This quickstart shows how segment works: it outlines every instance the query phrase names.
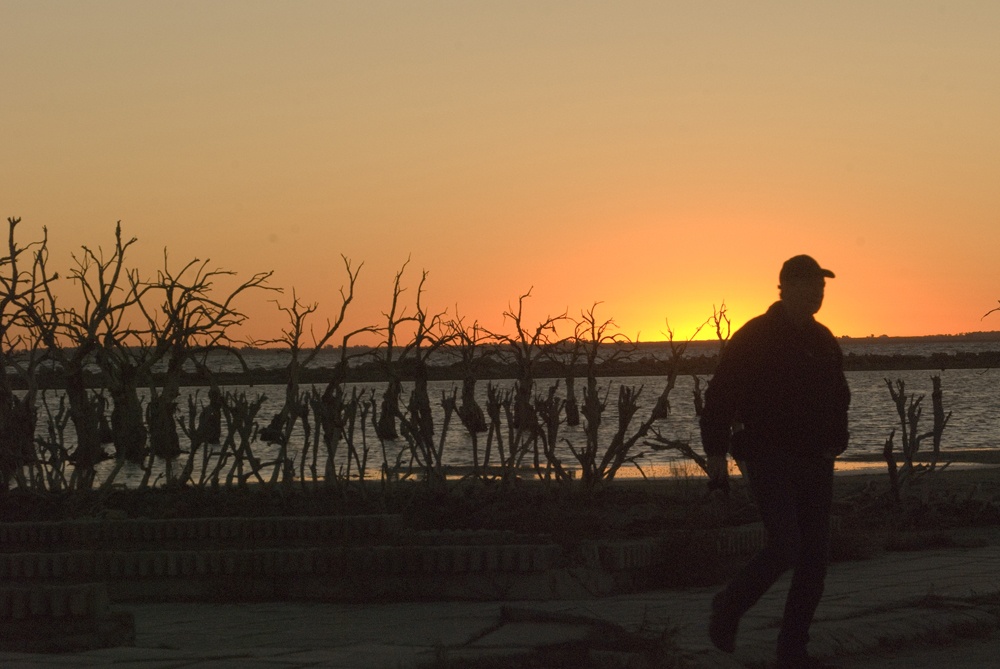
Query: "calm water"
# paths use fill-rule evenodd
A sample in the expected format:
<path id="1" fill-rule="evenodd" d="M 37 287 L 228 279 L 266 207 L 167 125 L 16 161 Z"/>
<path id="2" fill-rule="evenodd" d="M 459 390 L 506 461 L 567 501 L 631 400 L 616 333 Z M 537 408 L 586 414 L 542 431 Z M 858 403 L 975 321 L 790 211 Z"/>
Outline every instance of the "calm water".
<path id="1" fill-rule="evenodd" d="M 949 370 L 929 371 L 850 372 L 846 375 L 853 395 L 850 416 L 851 440 L 846 455 L 880 453 L 891 430 L 897 428 L 896 445 L 899 449 L 898 420 L 885 380 L 903 380 L 908 393 L 923 394 L 924 416 L 920 425 L 921 431 L 929 430 L 931 423 L 931 375 L 941 375 L 945 410 L 953 414 L 945 431 L 942 448 L 946 459 L 948 449 L 1000 448 L 1000 370 Z M 680 377 L 671 393 L 671 415 L 655 426 L 668 439 L 687 441 L 700 452 L 700 442 L 692 399 L 694 383 L 692 377 Z M 664 386 L 666 380 L 658 377 L 626 377 L 602 380 L 601 391 L 610 393 L 603 422 L 604 437 L 602 444 L 608 443 L 617 420 L 616 405 L 619 387 L 623 384 L 642 389 L 639 398 L 640 407 L 629 434 L 647 417 Z M 655 451 L 640 441 L 632 451 L 646 475 L 668 475 L 683 466 L 683 460 L 673 451 Z M 462 467 L 472 465 L 471 440 L 455 417 L 445 437 L 444 460 L 446 464 Z M 231 387 L 226 389 L 247 392 L 248 396 L 265 395 L 267 399 L 256 418 L 261 428 L 280 410 L 284 394 L 283 385 L 250 387 Z M 891 352 L 882 345 L 875 352 L 886 354 L 998 350 L 998 343 L 976 343 L 945 347 L 938 345 L 929 347 L 900 346 Z M 585 441 L 582 427 L 572 428 L 562 425 L 557 452 L 565 464 L 573 468 L 574 458 L 565 440 L 579 448 Z M 288 357 L 281 352 L 252 352 L 247 359 L 251 367 L 283 367 Z M 438 415 L 435 424 L 439 431 L 441 423 L 440 398 L 458 386 L 458 382 L 440 381 L 430 383 L 430 396 Z M 370 450 L 369 465 L 377 469 L 382 461 L 382 447 L 371 428 L 367 425 L 365 435 Z M 402 439 L 384 444 L 390 463 L 402 452 L 406 463 L 406 443 Z M 277 447 L 256 442 L 254 454 L 266 461 L 277 452 Z M 564 396 L 562 381 L 539 379 L 535 392 L 541 394 L 557 382 L 557 395 Z M 137 469 L 122 471 L 117 480 L 127 484 L 136 484 L 142 473 Z M 304 436 L 299 430 L 290 441 L 291 456 L 296 460 Z M 380 395 L 383 385 L 376 383 L 357 385 L 359 389 Z M 481 406 L 485 407 L 487 383 L 481 381 L 477 387 Z M 65 434 L 67 447 L 72 448 L 74 437 L 70 426 Z M 57 403 L 57 395 L 49 393 L 47 400 L 54 409 Z M 330 366 L 333 352 L 329 360 L 317 360 L 315 367 Z M 203 388 L 189 390 L 201 399 L 206 395 Z M 404 384 L 404 403 L 412 386 Z M 511 382 L 499 381 L 496 385 L 509 389 Z M 866 352 L 845 345 L 845 351 Z M 484 434 L 479 436 L 481 452 L 485 442 Z M 636 468 L 622 475 L 639 475 Z M 870 346 L 879 342 L 860 341 Z M 323 471 L 322 453 L 319 470 Z M 40 433 L 46 426 L 39 424 Z"/>

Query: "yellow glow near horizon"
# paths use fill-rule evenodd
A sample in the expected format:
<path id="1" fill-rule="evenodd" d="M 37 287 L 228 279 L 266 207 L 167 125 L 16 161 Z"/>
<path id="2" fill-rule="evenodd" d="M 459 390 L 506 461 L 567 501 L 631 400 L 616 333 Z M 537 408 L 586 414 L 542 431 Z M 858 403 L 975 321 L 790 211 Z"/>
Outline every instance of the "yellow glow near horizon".
<path id="1" fill-rule="evenodd" d="M 334 3 L 218 0 L 214 2 L 97 0 L 83 4 L 0 0 L 6 35 L 0 46 L 4 151 L 0 153 L 0 215 L 23 217 L 24 241 L 48 227 L 54 265 L 63 270 L 81 245 L 110 247 L 115 221 L 139 241 L 130 256 L 132 265 L 154 273 L 167 247 L 173 267 L 198 257 L 246 276 L 271 269 L 286 295 L 258 295 L 240 305 L 250 318 L 249 337 L 275 338 L 286 323 L 271 299 L 289 300 L 292 287 L 304 301 L 320 303 L 316 327 L 334 313 L 344 279 L 341 255 L 363 266 L 350 324 L 380 323 L 396 272 L 409 257 L 405 297 L 412 300 L 421 269 L 429 270 L 424 304 L 500 329 L 504 310 L 530 289 L 528 322 L 565 312 L 574 317 L 594 304 L 628 336 L 689 338 L 724 300 L 735 329 L 777 298 L 777 271 L 785 257 L 808 252 L 836 272 L 819 318 L 838 335 L 926 335 L 1000 329 L 1000 315 L 981 318 L 1000 299 L 1000 189 L 1000 40 L 1000 5 L 983 0 L 950 3 L 904 0 L 810 5 L 784 0 L 755 3 L 471 3 L 350 0 Z"/>

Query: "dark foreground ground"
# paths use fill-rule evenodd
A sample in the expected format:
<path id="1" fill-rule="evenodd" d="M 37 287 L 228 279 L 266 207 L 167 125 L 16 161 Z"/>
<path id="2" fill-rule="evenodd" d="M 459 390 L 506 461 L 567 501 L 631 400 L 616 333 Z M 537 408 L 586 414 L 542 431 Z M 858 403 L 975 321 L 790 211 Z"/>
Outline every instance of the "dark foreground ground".
<path id="1" fill-rule="evenodd" d="M 703 627 L 711 594 L 736 568 L 734 561 L 677 552 L 676 561 L 656 567 L 669 575 L 650 588 L 593 598 L 542 601 L 334 602 L 125 602 L 115 605 L 135 616 L 135 646 L 93 649 L 55 656 L 4 654 L 2 666 L 46 667 L 56 660 L 79 666 L 212 666 L 491 667 L 502 669 L 554 666 L 766 667 L 783 598 L 780 586 L 766 597 L 747 620 L 737 656 L 721 656 L 707 644 Z M 995 575 L 1000 551 L 1000 472 L 994 452 L 947 453 L 953 465 L 913 475 L 895 496 L 885 472 L 837 476 L 836 491 L 837 533 L 829 582 L 816 632 L 817 649 L 847 669 L 989 666 L 997 645 L 989 641 L 1000 624 L 1000 589 Z M 617 482 L 598 490 L 550 486 L 527 480 L 509 485 L 457 482 L 439 490 L 418 482 L 362 488 L 283 487 L 218 490 L 146 490 L 52 496 L 9 493 L 0 500 L 0 519 L 7 521 L 79 518 L 267 517 L 376 513 L 395 513 L 412 529 L 495 529 L 527 534 L 546 534 L 565 549 L 591 541 L 626 543 L 680 529 L 722 528 L 754 523 L 757 512 L 737 476 L 729 496 L 708 492 L 704 477 L 683 479 Z"/>

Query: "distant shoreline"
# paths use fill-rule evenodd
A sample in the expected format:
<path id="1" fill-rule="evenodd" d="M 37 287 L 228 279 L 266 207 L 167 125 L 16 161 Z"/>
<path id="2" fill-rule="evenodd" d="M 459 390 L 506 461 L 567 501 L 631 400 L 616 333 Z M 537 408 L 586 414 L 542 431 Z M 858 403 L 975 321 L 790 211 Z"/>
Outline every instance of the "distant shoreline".
<path id="1" fill-rule="evenodd" d="M 903 354 L 844 354 L 845 371 L 890 371 L 1000 368 L 1000 350 L 983 352 L 936 353 L 929 355 Z M 181 386 L 195 387 L 212 385 L 229 386 L 286 385 L 288 378 L 287 369 L 283 367 L 268 369 L 257 367 L 245 372 L 184 373 Z M 665 376 L 671 372 L 670 361 L 646 357 L 635 361 L 618 361 L 597 365 L 596 370 L 598 378 Z M 576 378 L 586 378 L 587 370 L 581 364 L 573 367 L 540 360 L 533 367 L 534 379 L 566 378 L 571 375 Z M 378 383 L 388 381 L 389 375 L 380 363 L 368 362 L 349 368 L 345 379 L 346 383 Z M 717 355 L 686 355 L 678 364 L 678 375 L 709 376 L 714 371 Z M 476 380 L 486 381 L 518 378 L 516 366 L 493 361 L 484 361 L 476 372 Z M 434 381 L 461 381 L 465 375 L 463 369 L 455 364 L 431 364 L 426 367 L 426 379 Z M 328 367 L 300 369 L 298 382 L 302 385 L 326 385 L 336 378 L 335 370 Z M 65 387 L 56 374 L 39 376 L 38 388 L 55 389 Z M 414 365 L 405 363 L 394 370 L 401 381 L 411 381 L 416 377 Z M 107 387 L 105 380 L 100 373 L 90 373 L 86 381 L 89 388 Z M 10 375 L 11 388 L 23 389 L 27 386 L 18 376 Z M 159 386 L 165 377 L 161 374 L 154 374 L 151 381 Z"/>
<path id="2" fill-rule="evenodd" d="M 1000 368 L 1000 331 L 982 331 L 955 335 L 838 337 L 844 351 L 845 371 L 890 371 Z M 245 371 L 184 372 L 181 385 L 188 387 L 228 386 L 286 385 L 288 378 L 285 357 L 291 358 L 287 348 L 255 348 L 247 347 L 219 355 L 272 356 L 271 367 L 251 366 Z M 670 342 L 644 342 L 620 345 L 632 349 L 632 359 L 601 363 L 596 367 L 599 378 L 665 376 L 670 373 Z M 677 373 L 683 376 L 708 376 L 714 372 L 719 346 L 718 340 L 674 341 L 675 346 L 684 347 L 684 354 L 679 361 Z M 337 377 L 330 360 L 340 360 L 339 348 L 327 348 L 322 351 L 322 361 L 299 371 L 299 383 L 303 385 L 326 385 Z M 347 370 L 345 383 L 382 383 L 390 379 L 383 363 L 372 361 L 358 362 L 356 357 Z M 426 366 L 426 378 L 435 381 L 461 381 L 466 375 L 466 369 L 451 361 L 458 359 L 457 352 L 448 353 L 446 347 L 434 355 L 447 359 L 448 363 L 434 362 Z M 541 358 L 532 365 L 535 379 L 586 378 L 587 369 L 582 364 L 571 367 Z M 475 370 L 475 379 L 484 381 L 512 379 L 518 376 L 516 366 L 501 362 L 494 358 L 478 360 Z M 899 348 L 941 345 L 994 345 L 988 350 L 918 353 L 899 352 Z M 58 374 L 41 372 L 38 377 L 38 388 L 57 389 L 65 387 Z M 411 360 L 394 366 L 394 373 L 401 381 L 413 381 L 416 371 Z M 88 388 L 108 387 L 105 379 L 96 371 L 88 374 L 85 382 Z M 368 354 L 379 350 L 369 346 L 353 346 L 348 349 L 352 356 Z M 8 374 L 12 389 L 24 390 L 27 386 L 18 375 Z M 141 385 L 161 385 L 165 375 L 154 372 L 150 380 Z M 503 348 L 496 345 L 480 345 L 480 351 Z M 851 351 L 851 347 L 863 347 L 863 353 Z M 613 350 L 614 345 L 605 345 L 608 350 Z M 884 346 L 886 353 L 876 352 Z M 312 349 L 303 349 L 303 355 Z"/>
<path id="3" fill-rule="evenodd" d="M 896 336 L 884 335 L 863 337 L 839 336 L 840 341 L 863 342 L 880 341 L 902 343 L 940 343 L 961 341 L 968 342 L 1000 342 L 1000 331 L 978 331 L 951 335 L 944 334 L 928 335 Z"/>

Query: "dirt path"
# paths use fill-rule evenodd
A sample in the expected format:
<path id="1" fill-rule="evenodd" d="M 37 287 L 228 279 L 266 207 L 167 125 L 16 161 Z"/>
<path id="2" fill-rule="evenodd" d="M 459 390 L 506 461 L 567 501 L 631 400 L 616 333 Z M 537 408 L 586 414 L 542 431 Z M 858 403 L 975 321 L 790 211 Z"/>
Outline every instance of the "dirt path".
<path id="1" fill-rule="evenodd" d="M 953 644 L 924 646 L 857 657 L 837 660 L 835 665 L 841 669 L 977 669 L 1000 666 L 1000 634 L 995 634 L 988 639 L 970 639 L 958 640 Z"/>

